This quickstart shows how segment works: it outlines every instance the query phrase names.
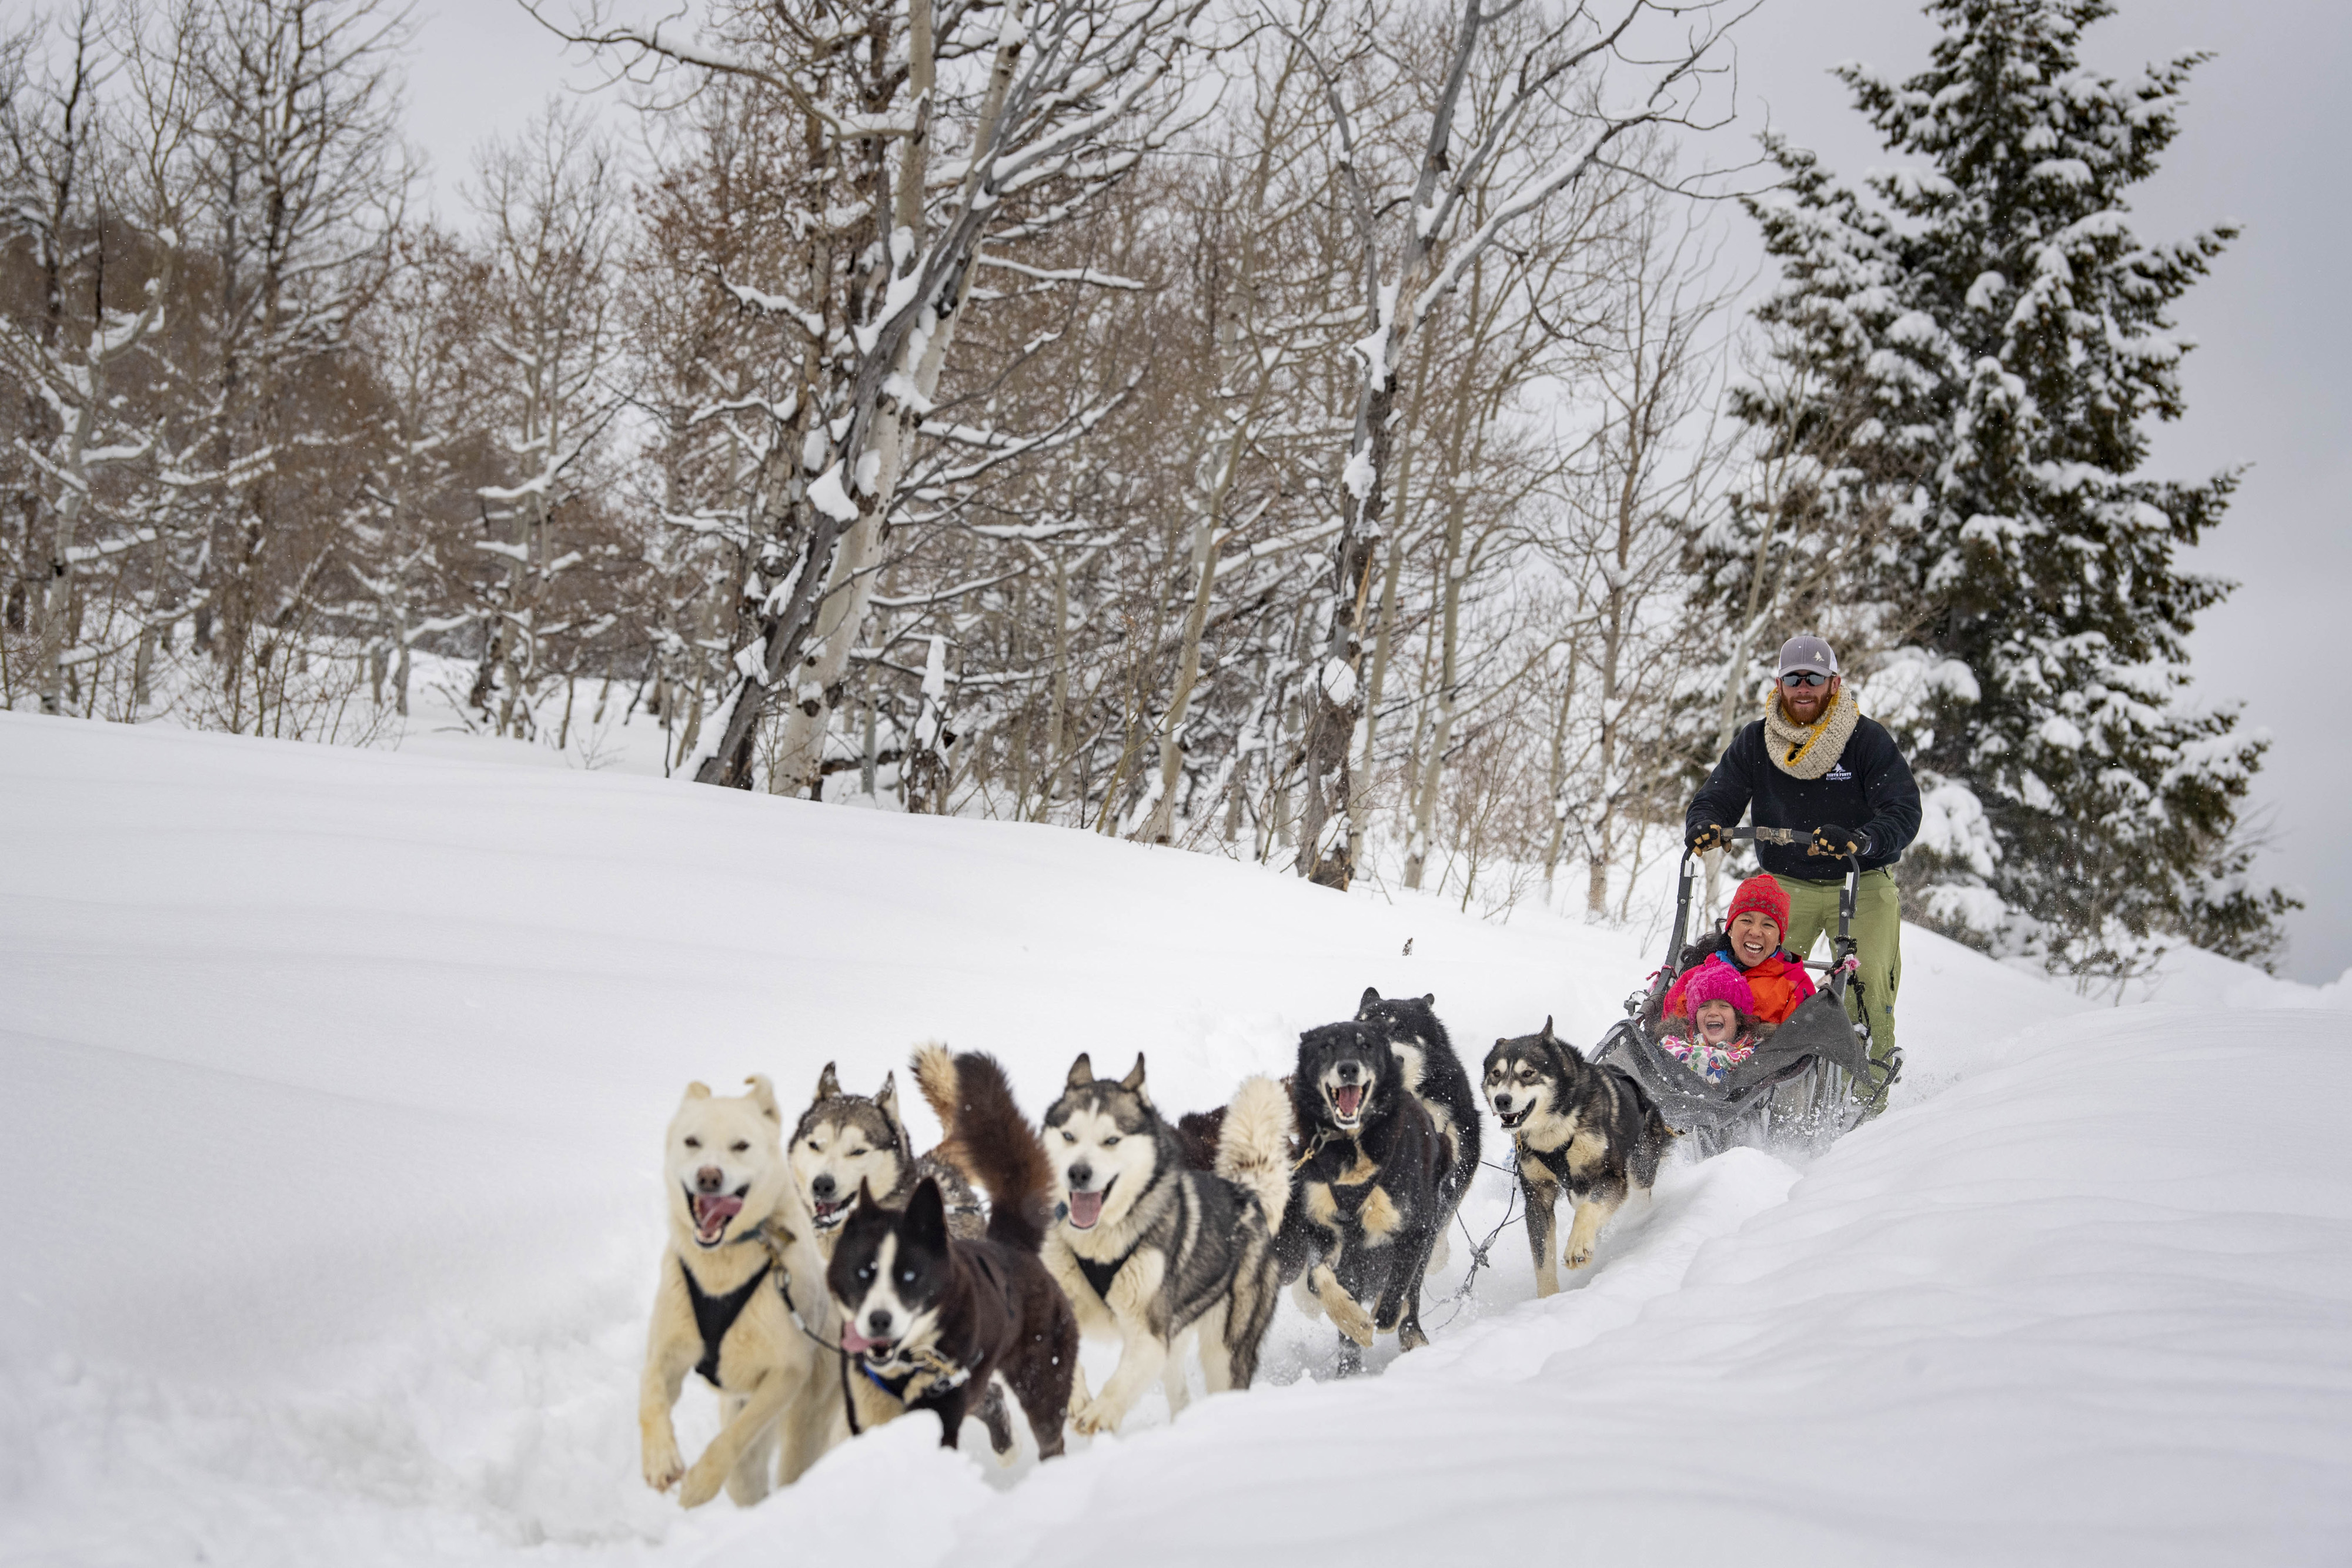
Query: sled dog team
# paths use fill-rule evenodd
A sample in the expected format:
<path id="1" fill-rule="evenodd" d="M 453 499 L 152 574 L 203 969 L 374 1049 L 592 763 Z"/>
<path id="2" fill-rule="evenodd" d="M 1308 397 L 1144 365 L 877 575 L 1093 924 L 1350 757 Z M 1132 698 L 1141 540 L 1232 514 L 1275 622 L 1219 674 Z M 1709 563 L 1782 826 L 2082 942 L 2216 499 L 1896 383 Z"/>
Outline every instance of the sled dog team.
<path id="1" fill-rule="evenodd" d="M 1153 1381 L 1181 1411 L 1195 1357 L 1209 1392 L 1249 1387 L 1281 1286 L 1337 1326 L 1344 1371 L 1384 1332 L 1407 1349 L 1428 1343 L 1417 1317 L 1425 1273 L 1447 1261 L 1447 1231 L 1479 1163 L 1480 1106 L 1430 998 L 1389 999 L 1368 988 L 1353 1019 L 1306 1031 L 1288 1080 L 1247 1078 L 1225 1105 L 1171 1121 L 1152 1102 L 1140 1055 L 1124 1077 L 1098 1077 L 1083 1053 L 1036 1125 L 1022 1113 L 1003 1069 L 990 1056 L 924 1044 L 913 1055 L 913 1080 L 944 1129 L 940 1146 L 918 1157 L 900 1117 L 894 1072 L 872 1096 L 845 1092 L 831 1063 L 789 1134 L 771 1081 L 755 1075 L 739 1097 L 691 1083 L 667 1131 L 664 1166 L 671 1229 L 656 1296 L 639 1406 L 645 1478 L 693 1508 L 721 1490 L 746 1505 L 800 1475 L 834 1443 L 910 1409 L 934 1412 L 951 1448 L 968 1414 L 981 1420 L 998 1456 L 1011 1457 L 1014 1405 L 1045 1457 L 1062 1453 L 1065 1431 L 1113 1432 Z M 1540 1295 L 1558 1291 L 1558 1265 L 1585 1266 L 1601 1227 L 1633 1188 L 1650 1187 L 1671 1132 L 1632 1079 L 1586 1061 L 1547 1021 L 1539 1033 L 1497 1041 L 1485 1061 L 1484 1098 L 1511 1138 Z M 690 1373 L 720 1393 L 722 1429 L 690 1466 L 680 1452 L 670 1414 Z M 1089 1389 L 1076 1354 L 1081 1333 L 1118 1342 L 1118 1364 L 1099 1390 Z M 1564 1249 L 1553 1251 L 1554 1207 L 1564 1190 L 1574 1207 Z"/>

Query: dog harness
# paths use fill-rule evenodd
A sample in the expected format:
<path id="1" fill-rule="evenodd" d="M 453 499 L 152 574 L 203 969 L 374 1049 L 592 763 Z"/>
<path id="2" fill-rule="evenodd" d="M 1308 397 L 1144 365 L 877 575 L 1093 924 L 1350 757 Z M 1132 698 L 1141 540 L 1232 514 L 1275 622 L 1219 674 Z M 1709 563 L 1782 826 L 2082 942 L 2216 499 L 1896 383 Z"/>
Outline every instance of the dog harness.
<path id="1" fill-rule="evenodd" d="M 863 1355 L 856 1357 L 860 1370 L 877 1388 L 910 1405 L 928 1397 L 958 1389 L 970 1380 L 971 1371 L 932 1349 L 903 1351 L 886 1359 L 884 1365 L 903 1365 L 905 1370 L 886 1375 L 871 1359 Z M 918 1377 L 928 1379 L 919 1389 L 913 1386 Z"/>
<path id="2" fill-rule="evenodd" d="M 1571 1175 L 1569 1161 L 1569 1152 L 1574 1141 L 1572 1136 L 1553 1151 L 1543 1151 L 1528 1145 L 1518 1145 L 1518 1151 L 1524 1157 L 1532 1157 L 1548 1171 L 1565 1187 L 1573 1189 L 1585 1184 Z"/>
<path id="3" fill-rule="evenodd" d="M 1098 1260 L 1087 1258 L 1072 1249 L 1071 1256 L 1080 1272 L 1099 1297 L 1107 1301 L 1109 1290 L 1118 1274 L 1133 1256 L 1138 1248 L 1131 1248 L 1115 1260 Z"/>
<path id="4" fill-rule="evenodd" d="M 773 1267 L 772 1260 L 762 1263 L 757 1272 L 735 1290 L 717 1297 L 703 1291 L 681 1257 L 681 1269 L 703 1347 L 703 1354 L 694 1369 L 715 1388 L 719 1387 L 719 1356 L 722 1341 Z"/>

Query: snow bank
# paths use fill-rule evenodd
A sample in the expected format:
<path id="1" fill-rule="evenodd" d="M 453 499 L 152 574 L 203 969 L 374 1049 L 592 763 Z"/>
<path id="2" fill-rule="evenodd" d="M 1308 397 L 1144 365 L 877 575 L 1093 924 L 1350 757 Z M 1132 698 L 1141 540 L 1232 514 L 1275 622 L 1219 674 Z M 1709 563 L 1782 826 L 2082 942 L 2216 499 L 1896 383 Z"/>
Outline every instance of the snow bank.
<path id="1" fill-rule="evenodd" d="M 1471 1301 L 1429 1307 L 1437 1343 L 1360 1382 L 1328 1384 L 1328 1329 L 1278 1317 L 1264 1386 L 1010 1475 L 935 1449 L 931 1422 L 905 1423 L 835 1452 L 809 1483 L 756 1510 L 683 1513 L 636 1480 L 634 1379 L 659 1236 L 658 1136 L 684 1082 L 770 1071 L 793 1103 L 830 1058 L 864 1088 L 924 1036 L 999 1051 L 1034 1111 L 1076 1052 L 1145 1051 L 1163 1105 L 1205 1105 L 1373 986 L 1435 995 L 1466 1057 L 1551 1015 L 1589 1040 L 1655 959 L 1633 936 L 1522 912 L 1496 927 L 1421 897 L 1337 896 L 1259 870 L 1052 829 L 856 812 L 640 779 L 0 716 L 0 789 L 13 831 L 0 930 L 0 1561 L 46 1563 L 804 1561 L 1295 1560 L 1302 1549 L 1381 1562 L 1587 1544 L 1675 1560 L 2203 1559 L 2318 1560 L 2347 1536 L 2352 1194 L 2331 1155 L 2336 1113 L 2273 1098 L 2275 1085 L 2335 1074 L 2347 1017 L 2098 1009 L 1917 931 L 1907 935 L 1903 1038 L 1912 1063 L 1893 1113 L 1803 1171 L 1751 1149 L 1669 1168 L 1647 1213 L 1629 1209 L 1574 1290 L 1538 1304 L 1520 1231 L 1505 1231 Z M 1507 1183 L 1489 1172 L 1465 1208 L 1481 1236 L 1503 1218 Z M 681 1409 L 689 1447 L 716 1425 L 699 1387 Z"/>
<path id="2" fill-rule="evenodd" d="M 2326 984 L 2315 986 L 2277 977 L 2250 965 L 2195 948 L 2179 948 L 2167 953 L 2153 975 L 2126 986 L 2126 1000 L 2173 1002 L 2257 1010 L 2315 1009 L 2352 1009 L 2352 970 Z"/>

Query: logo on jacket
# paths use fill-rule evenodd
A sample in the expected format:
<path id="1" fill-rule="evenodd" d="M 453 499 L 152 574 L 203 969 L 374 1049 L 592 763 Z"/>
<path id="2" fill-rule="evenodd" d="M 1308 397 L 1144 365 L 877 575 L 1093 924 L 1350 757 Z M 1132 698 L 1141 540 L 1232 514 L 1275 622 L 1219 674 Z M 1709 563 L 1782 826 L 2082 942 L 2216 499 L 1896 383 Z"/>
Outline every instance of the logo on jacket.
<path id="1" fill-rule="evenodd" d="M 1827 780 L 1835 781 L 1850 781 L 1854 776 L 1840 763 L 1832 766 L 1832 769 L 1824 776 Z"/>

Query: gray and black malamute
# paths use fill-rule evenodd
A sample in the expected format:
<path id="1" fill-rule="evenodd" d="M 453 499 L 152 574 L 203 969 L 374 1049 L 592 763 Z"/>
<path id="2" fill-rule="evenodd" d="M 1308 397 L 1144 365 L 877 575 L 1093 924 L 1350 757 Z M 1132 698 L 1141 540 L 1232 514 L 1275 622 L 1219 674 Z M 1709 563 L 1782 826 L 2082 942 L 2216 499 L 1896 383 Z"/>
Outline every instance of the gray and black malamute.
<path id="1" fill-rule="evenodd" d="M 817 1244 L 828 1260 L 862 1187 L 869 1189 L 885 1207 L 904 1209 L 918 1184 L 927 1176 L 940 1184 L 950 1234 L 961 1239 L 978 1239 L 987 1222 L 979 1198 L 965 1173 L 933 1153 L 917 1158 L 898 1111 L 894 1072 L 887 1075 L 878 1092 L 871 1097 L 842 1092 L 833 1062 L 822 1071 L 812 1103 L 803 1114 L 787 1145 L 788 1161 L 814 1221 Z"/>
<path id="2" fill-rule="evenodd" d="M 1340 1370 L 1354 1371 L 1377 1333 L 1393 1332 L 1405 1350 L 1429 1343 L 1418 1321 L 1419 1297 L 1433 1243 L 1447 1215 L 1440 1197 L 1446 1147 L 1382 1027 L 1350 1021 L 1323 1026 L 1302 1034 L 1290 1094 L 1303 1153 L 1293 1173 L 1292 1198 L 1276 1242 L 1284 1279 L 1302 1279 L 1301 1307 L 1328 1314 L 1341 1332 Z"/>
<path id="3" fill-rule="evenodd" d="M 1043 1135 L 1055 1166 L 1055 1221 L 1044 1239 L 1043 1259 L 1075 1306 L 1083 1332 L 1121 1341 L 1119 1364 L 1099 1395 L 1089 1396 L 1081 1372 L 1071 1408 L 1071 1427 L 1082 1435 L 1114 1430 L 1151 1380 L 1163 1380 L 1172 1415 L 1187 1401 L 1184 1343 L 1196 1343 L 1209 1392 L 1248 1388 L 1255 1374 L 1260 1345 L 1276 1301 L 1279 1280 L 1272 1244 L 1288 1197 L 1289 1115 L 1280 1086 L 1263 1077 L 1245 1081 L 1221 1118 L 1213 1172 L 1188 1167 L 1183 1143 L 1147 1094 L 1143 1058 L 1123 1080 L 1097 1079 L 1083 1053 L 1070 1069 L 1063 1094 L 1045 1112 Z"/>
<path id="4" fill-rule="evenodd" d="M 1445 1030 L 1433 1012 L 1434 994 L 1418 998 L 1382 998 L 1376 988 L 1365 988 L 1356 1018 L 1385 1031 L 1407 1082 L 1430 1114 L 1442 1147 L 1437 1198 L 1440 1210 L 1427 1268 L 1443 1268 L 1451 1255 L 1448 1241 L 1454 1219 L 1478 1168 L 1480 1147 L 1479 1098 Z"/>
<path id="5" fill-rule="evenodd" d="M 1539 1297 L 1559 1291 L 1558 1262 L 1576 1270 L 1590 1263 L 1598 1232 L 1633 1188 L 1650 1189 L 1672 1134 L 1654 1103 L 1633 1079 L 1612 1067 L 1589 1064 L 1573 1046 L 1557 1038 L 1549 1017 L 1538 1034 L 1497 1040 L 1484 1061 L 1484 1094 L 1513 1142 Z M 1556 1202 L 1564 1188 L 1574 1207 L 1563 1258 L 1552 1254 Z"/>
<path id="6" fill-rule="evenodd" d="M 1017 1398 L 1045 1458 L 1059 1454 L 1077 1361 L 1078 1332 L 1069 1301 L 1039 1259 L 1055 1175 L 1035 1133 L 1018 1109 L 1001 1065 L 989 1056 L 931 1046 L 918 1055 L 917 1080 L 942 1117 L 949 1163 L 971 1170 L 992 1198 L 986 1233 L 976 1240 L 952 1237 L 939 1182 L 921 1177 L 903 1211 L 887 1208 L 870 1190 L 845 1219 L 825 1277 L 841 1321 L 841 1346 L 862 1377 L 898 1408 L 931 1410 L 940 1418 L 942 1447 L 956 1448 L 966 1412 L 977 1414 L 1000 1378 Z"/>

